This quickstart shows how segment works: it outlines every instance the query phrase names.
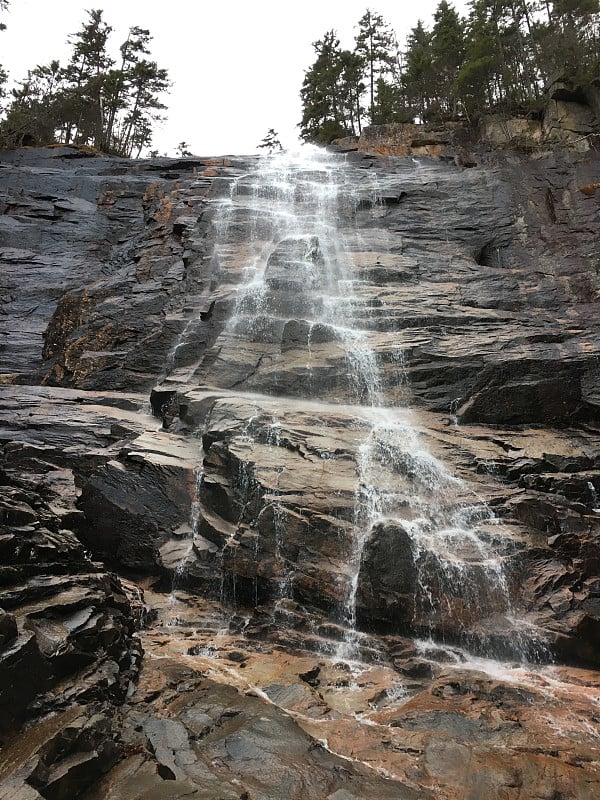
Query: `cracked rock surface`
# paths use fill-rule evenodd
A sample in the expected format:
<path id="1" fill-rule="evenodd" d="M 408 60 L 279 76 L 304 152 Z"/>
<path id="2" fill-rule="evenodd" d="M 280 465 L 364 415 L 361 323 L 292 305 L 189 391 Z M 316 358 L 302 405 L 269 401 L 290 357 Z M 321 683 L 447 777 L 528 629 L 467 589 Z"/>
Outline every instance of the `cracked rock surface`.
<path id="1" fill-rule="evenodd" d="M 371 388 L 349 379 L 348 348 L 323 313 L 325 243 L 312 233 L 270 242 L 269 218 L 250 204 L 255 158 L 118 160 L 63 147 L 0 153 L 0 800 L 162 798 L 251 799 L 468 798 L 594 800 L 600 793 L 599 663 L 600 605 L 600 370 L 598 225 L 600 173 L 598 154 L 561 150 L 533 155 L 476 152 L 469 169 L 450 158 L 413 160 L 351 151 L 345 158 L 355 200 L 340 210 L 340 262 L 352 263 L 354 285 L 344 311 L 344 326 L 364 338 L 377 361 L 381 402 L 394 409 L 393 436 L 367 402 Z M 429 603 L 417 600 L 424 573 L 406 524 L 386 518 L 373 525 L 354 574 L 357 497 L 367 484 L 393 496 L 410 495 L 424 450 L 448 469 L 421 503 L 424 511 L 478 506 L 482 529 L 498 556 L 506 586 L 493 586 L 467 608 L 453 592 L 454 572 L 429 587 Z M 267 244 L 265 306 L 240 305 L 239 282 Z M 487 559 L 463 541 L 458 544 L 475 584 Z M 510 616 L 515 611 L 531 635 L 528 666 Z M 365 445 L 378 455 L 366 481 Z M 234 183 L 239 200 L 232 214 L 226 209 Z M 355 591 L 354 620 L 344 609 Z M 290 266 L 300 262 L 306 270 L 302 281 Z"/>

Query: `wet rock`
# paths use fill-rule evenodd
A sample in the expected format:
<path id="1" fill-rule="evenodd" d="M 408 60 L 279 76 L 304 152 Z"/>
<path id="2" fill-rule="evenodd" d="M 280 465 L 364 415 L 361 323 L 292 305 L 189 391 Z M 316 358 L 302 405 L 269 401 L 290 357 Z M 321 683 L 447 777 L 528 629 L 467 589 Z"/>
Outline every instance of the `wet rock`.
<path id="1" fill-rule="evenodd" d="M 73 147 L 54 149 L 44 148 L 3 155 L 0 198 L 12 212 L 2 216 L 4 250 L 0 255 L 7 280 L 3 329 L 9 348 L 5 350 L 4 372 L 19 381 L 42 376 L 45 382 L 66 386 L 87 384 L 87 388 L 149 386 L 160 372 L 175 338 L 186 326 L 179 296 L 183 288 L 202 294 L 201 282 L 210 279 L 210 265 L 194 262 L 194 238 L 199 208 L 212 184 L 197 173 L 198 164 L 182 163 L 180 173 L 160 172 L 148 161 L 131 162 L 96 154 L 88 159 L 72 158 Z M 228 168 L 222 158 L 201 169 L 227 173 Z M 92 377 L 99 369 L 105 373 L 101 382 Z M 134 361 L 126 353 L 135 349 Z M 11 187 L 21 187 L 17 195 Z"/>
<path id="2" fill-rule="evenodd" d="M 552 423 L 572 417 L 581 402 L 580 376 L 577 369 L 559 369 L 554 365 L 535 365 L 512 364 L 500 366 L 482 374 L 471 391 L 471 395 L 458 410 L 458 415 L 462 423 L 477 422 L 500 425 L 516 423 Z"/>
<path id="3" fill-rule="evenodd" d="M 508 502 L 505 507 L 509 515 L 513 516 L 531 527 L 549 533 L 553 533 L 561 530 L 559 515 L 555 506 L 541 495 L 520 495 Z"/>
<path id="4" fill-rule="evenodd" d="M 397 669 L 403 674 L 415 679 L 422 679 L 426 678 L 431 679 L 435 677 L 436 671 L 431 663 L 425 660 L 417 659 L 403 659 L 396 662 Z"/>
<path id="5" fill-rule="evenodd" d="M 25 632 L 0 652 L 0 675 L 1 679 L 0 704 L 3 710 L 3 728 L 9 728 L 18 723 L 25 717 L 28 704 L 47 686 L 51 672 L 50 668 L 40 651 L 36 637 L 33 632 Z"/>
<path id="6" fill-rule="evenodd" d="M 265 275 L 265 280 L 271 288 L 279 290 L 284 289 L 290 292 L 318 288 L 321 284 L 323 257 L 317 237 L 297 237 L 282 240 L 270 256 L 267 263 Z"/>
<path id="7" fill-rule="evenodd" d="M 4 751 L 4 760 L 0 769 L 0 796 L 30 798 L 42 797 L 57 800 L 61 798 L 78 796 L 118 761 L 118 749 L 114 740 L 111 724 L 111 715 L 98 704 L 84 709 L 76 705 L 65 711 L 61 711 L 44 719 L 31 731 L 23 733 L 9 742 Z M 8 763 L 10 777 L 5 776 Z"/>
<path id="8" fill-rule="evenodd" d="M 230 651 L 227 655 L 228 659 L 237 663 L 242 663 L 246 658 L 246 654 L 240 651 Z"/>
<path id="9" fill-rule="evenodd" d="M 1 608 L 0 611 L 0 648 L 4 648 L 9 643 L 18 637 L 18 630 L 15 618 L 12 614 L 5 613 Z"/>
<path id="10" fill-rule="evenodd" d="M 319 683 L 318 677 L 320 672 L 320 668 L 318 664 L 312 669 L 299 675 L 300 679 L 305 682 L 312 686 L 317 686 Z"/>
<path id="11" fill-rule="evenodd" d="M 404 626 L 410 625 L 414 618 L 414 598 L 416 587 L 417 575 L 411 539 L 404 528 L 400 524 L 386 523 L 379 523 L 370 531 L 363 550 L 358 581 L 358 591 L 357 606 L 366 623 L 388 624 L 393 620 L 394 631 L 401 632 Z"/>
<path id="12" fill-rule="evenodd" d="M 86 794 L 86 800 L 190 796 L 197 789 L 208 797 L 412 797 L 597 796 L 593 676 L 570 674 L 563 689 L 537 673 L 539 691 L 476 679 L 448 643 L 456 639 L 482 652 L 597 665 L 598 606 L 598 360 L 596 247 L 599 162 L 594 154 L 551 153 L 532 158 L 457 150 L 447 131 L 414 129 L 396 144 L 418 160 L 350 152 L 346 164 L 352 191 L 339 198 L 334 282 L 341 279 L 336 315 L 326 307 L 326 230 L 306 233 L 293 223 L 274 240 L 268 212 L 250 209 L 256 190 L 255 160 L 123 162 L 64 148 L 3 155 L 2 228 L 4 371 L 0 379 L 0 607 L 6 736 L 24 753 L 26 737 L 15 730 L 22 721 L 49 720 L 23 762 L 0 792 L 60 798 Z M 89 557 L 145 573 L 144 586 L 181 570 L 183 582 L 232 607 L 231 629 L 245 638 L 218 645 L 223 628 L 203 601 L 145 637 L 158 668 L 135 689 L 141 653 L 133 622 L 144 617 L 143 605 Z M 461 565 L 432 580 L 440 558 L 416 559 L 408 531 L 428 514 L 439 539 L 468 521 L 480 526 L 479 545 L 455 535 Z M 388 664 L 394 680 L 326 666 L 323 652 Z M 258 253 L 269 253 L 264 287 L 244 294 L 238 291 Z M 387 411 L 407 404 L 418 408 L 393 441 L 386 437 Z M 444 640 L 441 648 L 391 643 L 394 633 L 414 631 Z M 363 503 L 373 489 L 381 502 L 360 559 L 354 543 L 372 523 Z M 300 649 L 311 653 L 292 674 L 260 676 Z M 522 614 L 533 648 L 522 648 L 506 617 Z M 155 382 L 152 405 L 165 430 L 138 412 Z M 490 546 L 499 581 L 482 591 Z M 222 684 L 206 682 L 190 666 L 220 670 Z M 254 695 L 261 685 L 272 700 L 300 715 L 293 718 Z M 362 140 L 383 154 L 389 143 L 371 130 Z M 123 738 L 123 762 L 112 768 L 116 730 Z M 318 688 L 299 679 L 319 660 Z M 345 630 L 354 613 L 369 636 Z M 490 519 L 480 498 L 494 506 L 504 523 Z M 223 218 L 218 197 L 234 198 Z M 448 477 L 432 466 L 434 457 L 448 466 Z M 88 720 L 70 729 L 72 712 Z M 357 608 L 350 608 L 358 569 Z M 385 781 L 365 764 L 387 770 Z"/>
<path id="13" fill-rule="evenodd" d="M 169 716 L 159 718 L 151 714 L 142 719 L 141 724 L 152 745 L 151 764 L 158 764 L 153 769 L 142 769 L 139 761 L 119 766 L 101 783 L 93 797 L 122 798 L 125 786 L 131 785 L 128 774 L 132 769 L 145 782 L 150 798 L 161 789 L 176 797 L 185 783 L 191 793 L 201 788 L 207 797 L 238 798 L 244 794 L 276 799 L 284 792 L 286 797 L 320 799 L 345 788 L 361 797 L 367 791 L 377 800 L 406 800 L 430 796 L 427 790 L 419 793 L 397 780 L 390 783 L 357 764 L 338 758 L 305 733 L 290 716 L 275 706 L 247 693 L 242 694 L 230 687 L 192 675 L 187 677 L 191 682 L 183 712 L 175 702 L 162 710 Z M 191 745 L 188 725 L 202 734 Z M 132 711 L 132 721 L 138 718 L 140 711 Z M 151 672 L 146 670 L 144 680 L 151 679 Z"/>
<path id="14" fill-rule="evenodd" d="M 187 519 L 195 491 L 194 469 L 197 462 L 196 449 L 192 442 L 162 437 L 158 434 L 146 434 L 132 442 L 119 460 L 109 461 L 95 472 L 85 484 L 77 505 L 84 513 L 87 523 L 81 537 L 88 548 L 96 555 L 108 561 L 139 570 L 152 572 L 159 564 L 158 551 Z"/>
<path id="15" fill-rule="evenodd" d="M 182 723 L 175 720 L 150 718 L 144 726 L 144 730 L 157 763 L 159 775 L 163 778 L 169 780 L 176 780 L 185 779 L 186 774 L 179 764 L 196 760 L 191 748 L 186 728 Z"/>
<path id="16" fill-rule="evenodd" d="M 97 701 L 109 704 L 123 701 L 141 660 L 140 642 L 134 638 L 135 623 L 131 605 L 118 580 L 89 559 L 77 535 L 81 529 L 82 519 L 74 504 L 78 495 L 71 470 L 60 468 L 53 460 L 63 463 L 64 451 L 57 445 L 57 430 L 47 425 L 48 439 L 44 442 L 44 426 L 36 431 L 36 455 L 28 447 L 27 436 L 16 435 L 11 444 L 3 444 L 3 466 L 0 472 L 1 508 L 7 510 L 0 524 L 0 542 L 3 564 L 0 581 L 0 651 L 2 730 L 17 747 L 19 726 L 42 716 L 56 714 L 71 705 L 80 708 Z M 39 779 L 45 797 L 61 797 L 92 780 L 113 763 L 108 761 L 97 771 L 98 755 L 86 755 L 86 736 L 74 743 L 71 757 Z M 84 474 L 89 467 L 81 439 L 72 448 L 73 466 Z M 46 747 L 46 739 L 35 740 L 36 748 Z M 24 432 L 15 419 L 11 420 L 14 430 Z M 98 442 L 91 430 L 87 437 Z M 69 425 L 63 415 L 62 425 Z"/>
<path id="17" fill-rule="evenodd" d="M 574 473 L 543 473 L 533 476 L 526 476 L 522 482 L 526 488 L 545 493 L 556 494 L 566 497 L 569 501 L 579 503 L 591 510 L 597 504 L 598 492 L 600 485 L 600 473 L 584 471 Z"/>

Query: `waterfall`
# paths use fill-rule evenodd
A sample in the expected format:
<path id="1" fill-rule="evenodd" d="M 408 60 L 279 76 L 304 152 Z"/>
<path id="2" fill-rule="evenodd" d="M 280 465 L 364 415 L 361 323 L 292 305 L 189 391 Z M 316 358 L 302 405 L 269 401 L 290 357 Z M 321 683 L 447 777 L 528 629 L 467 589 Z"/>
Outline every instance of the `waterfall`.
<path id="1" fill-rule="evenodd" d="M 355 224 L 357 214 L 379 218 L 378 187 L 370 175 L 319 149 L 307 147 L 300 152 L 260 157 L 255 170 L 232 181 L 227 198 L 214 201 L 215 261 L 224 286 L 232 288 L 231 313 L 214 347 L 205 355 L 195 374 L 208 386 L 251 393 L 255 414 L 237 439 L 248 451 L 259 445 L 268 447 L 270 489 L 261 500 L 272 512 L 275 599 L 295 597 L 293 570 L 287 559 L 288 506 L 280 484 L 284 468 L 275 462 L 286 446 L 281 427 L 285 422 L 284 401 L 294 398 L 299 403 L 315 401 L 343 409 L 359 434 L 354 460 L 355 482 L 344 585 L 338 618 L 347 630 L 344 641 L 346 655 L 356 654 L 361 599 L 369 592 L 369 569 L 376 580 L 376 559 L 399 559 L 397 584 L 386 601 L 400 606 L 399 597 L 412 597 L 399 612 L 404 624 L 425 637 L 447 634 L 493 656 L 500 627 L 516 658 L 531 656 L 533 649 L 527 627 L 515 621 L 510 582 L 506 569 L 502 525 L 466 482 L 454 474 L 427 448 L 414 413 L 396 403 L 407 385 L 403 351 L 392 334 L 379 324 L 379 304 L 369 297 L 370 272 L 381 267 L 380 258 L 394 269 L 394 261 L 381 243 L 375 265 L 365 269 L 374 241 L 360 234 Z M 242 524 L 253 527 L 243 512 L 223 548 L 221 567 L 230 571 L 235 601 L 235 558 Z M 249 497 L 255 465 L 239 461 L 238 495 Z M 327 469 L 336 470 L 336 456 L 327 455 Z M 477 634 L 471 633 L 473 619 L 484 620 Z M 290 362 L 289 352 L 302 354 Z"/>
<path id="2" fill-rule="evenodd" d="M 199 466 L 194 469 L 194 495 L 191 503 L 188 524 L 188 531 L 184 537 L 187 544 L 184 555 L 180 559 L 172 574 L 171 581 L 171 597 L 174 598 L 175 592 L 185 584 L 186 574 L 189 560 L 193 553 L 194 539 L 197 533 L 200 510 L 199 497 L 203 474 L 202 466 Z"/>

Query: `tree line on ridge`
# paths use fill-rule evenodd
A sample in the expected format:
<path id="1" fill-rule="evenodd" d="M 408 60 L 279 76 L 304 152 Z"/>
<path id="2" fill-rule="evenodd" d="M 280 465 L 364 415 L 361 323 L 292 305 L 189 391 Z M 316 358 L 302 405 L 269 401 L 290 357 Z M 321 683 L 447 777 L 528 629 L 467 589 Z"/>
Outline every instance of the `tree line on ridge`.
<path id="1" fill-rule="evenodd" d="M 343 49 L 334 29 L 313 44 L 316 59 L 306 71 L 300 92 L 302 107 L 300 134 L 305 141 L 326 143 L 337 137 L 360 134 L 363 126 L 415 120 L 437 123 L 459 119 L 474 124 L 485 112 L 538 116 L 543 110 L 546 87 L 561 79 L 580 89 L 583 96 L 593 88 L 600 97 L 600 0 L 469 0 L 467 17 L 461 17 L 448 0 L 440 0 L 429 29 L 420 19 L 401 49 L 393 30 L 378 12 L 367 9 L 359 21 L 353 49 Z M 166 107 L 161 100 L 170 85 L 167 69 L 160 68 L 150 54 L 151 33 L 145 28 L 131 27 L 115 61 L 107 50 L 112 29 L 104 20 L 102 9 L 90 10 L 80 30 L 69 37 L 71 51 L 66 65 L 54 60 L 31 69 L 17 86 L 7 93 L 8 75 L 0 64 L 0 148 L 52 143 L 88 145 L 104 152 L 127 157 L 138 156 L 152 145 L 153 127 Z M 11 0 L 0 0 L 0 13 L 7 11 Z M 178 148 L 188 153 L 185 141 Z M 0 32 L 7 27 L 0 19 Z"/>
<path id="2" fill-rule="evenodd" d="M 108 153 L 126 157 L 137 156 L 152 143 L 152 125 L 160 119 L 165 106 L 160 99 L 169 86 L 168 72 L 152 60 L 149 48 L 152 38 L 149 30 L 135 26 L 130 28 L 126 39 L 120 46 L 117 62 L 108 53 L 108 41 L 113 28 L 104 21 L 102 9 L 87 11 L 88 17 L 78 32 L 68 37 L 71 50 L 68 62 L 62 66 L 57 59 L 29 70 L 25 79 L 7 95 L 5 88 L 8 77 L 0 65 L 0 102 L 8 100 L 0 124 L 0 147 L 7 148 L 25 145 L 56 143 L 87 145 Z M 0 11 L 6 11 L 9 0 L 0 0 Z"/>
<path id="3" fill-rule="evenodd" d="M 543 107 L 545 88 L 558 79 L 568 81 L 584 91 L 592 85 L 600 91 L 600 29 L 599 0 L 470 0 L 468 14 L 464 19 L 447 0 L 440 0 L 430 29 L 421 20 L 411 31 L 403 49 L 399 47 L 395 33 L 378 12 L 367 10 L 359 21 L 353 50 L 343 49 L 334 30 L 327 31 L 322 39 L 313 44 L 316 58 L 305 74 L 301 90 L 302 118 L 299 126 L 303 140 L 321 143 L 340 137 L 359 134 L 364 125 L 411 121 L 416 118 L 423 122 L 435 123 L 459 119 L 474 123 L 485 113 L 538 115 Z"/>

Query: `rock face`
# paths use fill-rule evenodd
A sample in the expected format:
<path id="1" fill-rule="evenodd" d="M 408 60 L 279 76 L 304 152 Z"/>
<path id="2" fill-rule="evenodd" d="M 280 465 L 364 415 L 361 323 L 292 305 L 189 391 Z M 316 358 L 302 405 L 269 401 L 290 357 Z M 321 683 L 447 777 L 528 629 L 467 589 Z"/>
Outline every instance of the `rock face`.
<path id="1" fill-rule="evenodd" d="M 83 516 L 74 503 L 77 493 L 71 470 L 34 459 L 28 463 L 34 470 L 23 472 L 7 462 L 0 475 L 0 540 L 2 551 L 0 587 L 0 705 L 2 716 L 0 736 L 10 741 L 1 769 L 0 793 L 7 797 L 54 797 L 75 796 L 116 763 L 119 757 L 112 720 L 114 705 L 122 703 L 136 678 L 142 657 L 142 647 L 135 635 L 135 599 L 114 576 L 105 572 L 103 566 L 90 560 L 77 536 Z M 32 733 L 14 736 L 21 723 L 34 717 L 48 718 L 30 744 Z"/>
<path id="2" fill-rule="evenodd" d="M 195 274 L 188 274 L 186 263 L 190 255 L 181 244 L 188 228 L 197 222 L 197 211 L 211 187 L 213 174 L 227 162 L 213 159 L 177 161 L 172 159 L 132 162 L 93 156 L 72 146 L 34 151 L 18 150 L 2 155 L 2 221 L 3 315 L 2 342 L 4 382 L 41 382 L 53 385 L 128 389 L 149 388 L 166 367 L 170 339 L 183 330 L 181 293 L 201 292 Z"/>
<path id="3" fill-rule="evenodd" d="M 137 696 L 124 708 L 123 735 L 138 750 L 108 775 L 86 799 L 178 796 L 199 788 L 210 798 L 244 796 L 279 799 L 284 784 L 286 796 L 325 798 L 396 798 L 523 797 L 544 798 L 560 792 L 566 797 L 591 800 L 597 795 L 600 776 L 591 763 L 599 750 L 587 726 L 595 727 L 593 697 L 598 688 L 598 673 L 566 669 L 531 674 L 515 665 L 494 664 L 495 675 L 467 662 L 454 661 L 452 650 L 392 637 L 372 639 L 362 645 L 371 648 L 371 662 L 360 665 L 299 648 L 310 641 L 311 633 L 301 630 L 301 609 L 287 602 L 279 607 L 281 627 L 266 634 L 259 620 L 235 620 L 228 633 L 215 633 L 224 621 L 214 606 L 203 605 L 204 630 L 199 630 L 196 600 L 183 592 L 167 602 L 148 593 L 148 600 L 158 609 L 159 619 L 146 633 L 147 652 L 161 657 L 148 659 L 140 677 Z M 210 680 L 201 674 L 210 669 Z"/>
<path id="4" fill-rule="evenodd" d="M 510 149 L 541 153 L 554 146 L 565 146 L 583 153 L 597 148 L 600 122 L 600 93 L 597 82 L 584 87 L 575 85 L 570 81 L 558 78 L 548 87 L 546 104 L 539 118 L 525 117 L 508 117 L 503 114 L 489 114 L 482 117 L 479 124 L 480 142 L 497 149 Z M 395 123 L 364 128 L 360 135 L 337 140 L 335 144 L 343 151 L 358 151 L 403 157 L 444 159 L 462 167 L 474 167 L 478 162 L 472 148 L 472 136 L 465 132 L 464 124 L 455 121 L 438 125 L 431 123 L 425 124 Z"/>
<path id="5" fill-rule="evenodd" d="M 301 798 L 592 798 L 598 795 L 598 727 L 593 705 L 598 685 L 600 527 L 598 271 L 596 265 L 600 162 L 595 152 L 484 153 L 471 144 L 415 128 L 403 130 L 405 152 L 388 148 L 385 131 L 365 132 L 364 153 L 346 142 L 344 157 L 323 153 L 267 159 L 191 159 L 130 162 L 86 155 L 75 148 L 17 151 L 0 157 L 2 295 L 0 401 L 0 694 L 6 755 L 0 757 L 0 797 L 158 798 L 162 797 Z M 527 668 L 498 663 L 503 659 L 535 663 Z"/>

